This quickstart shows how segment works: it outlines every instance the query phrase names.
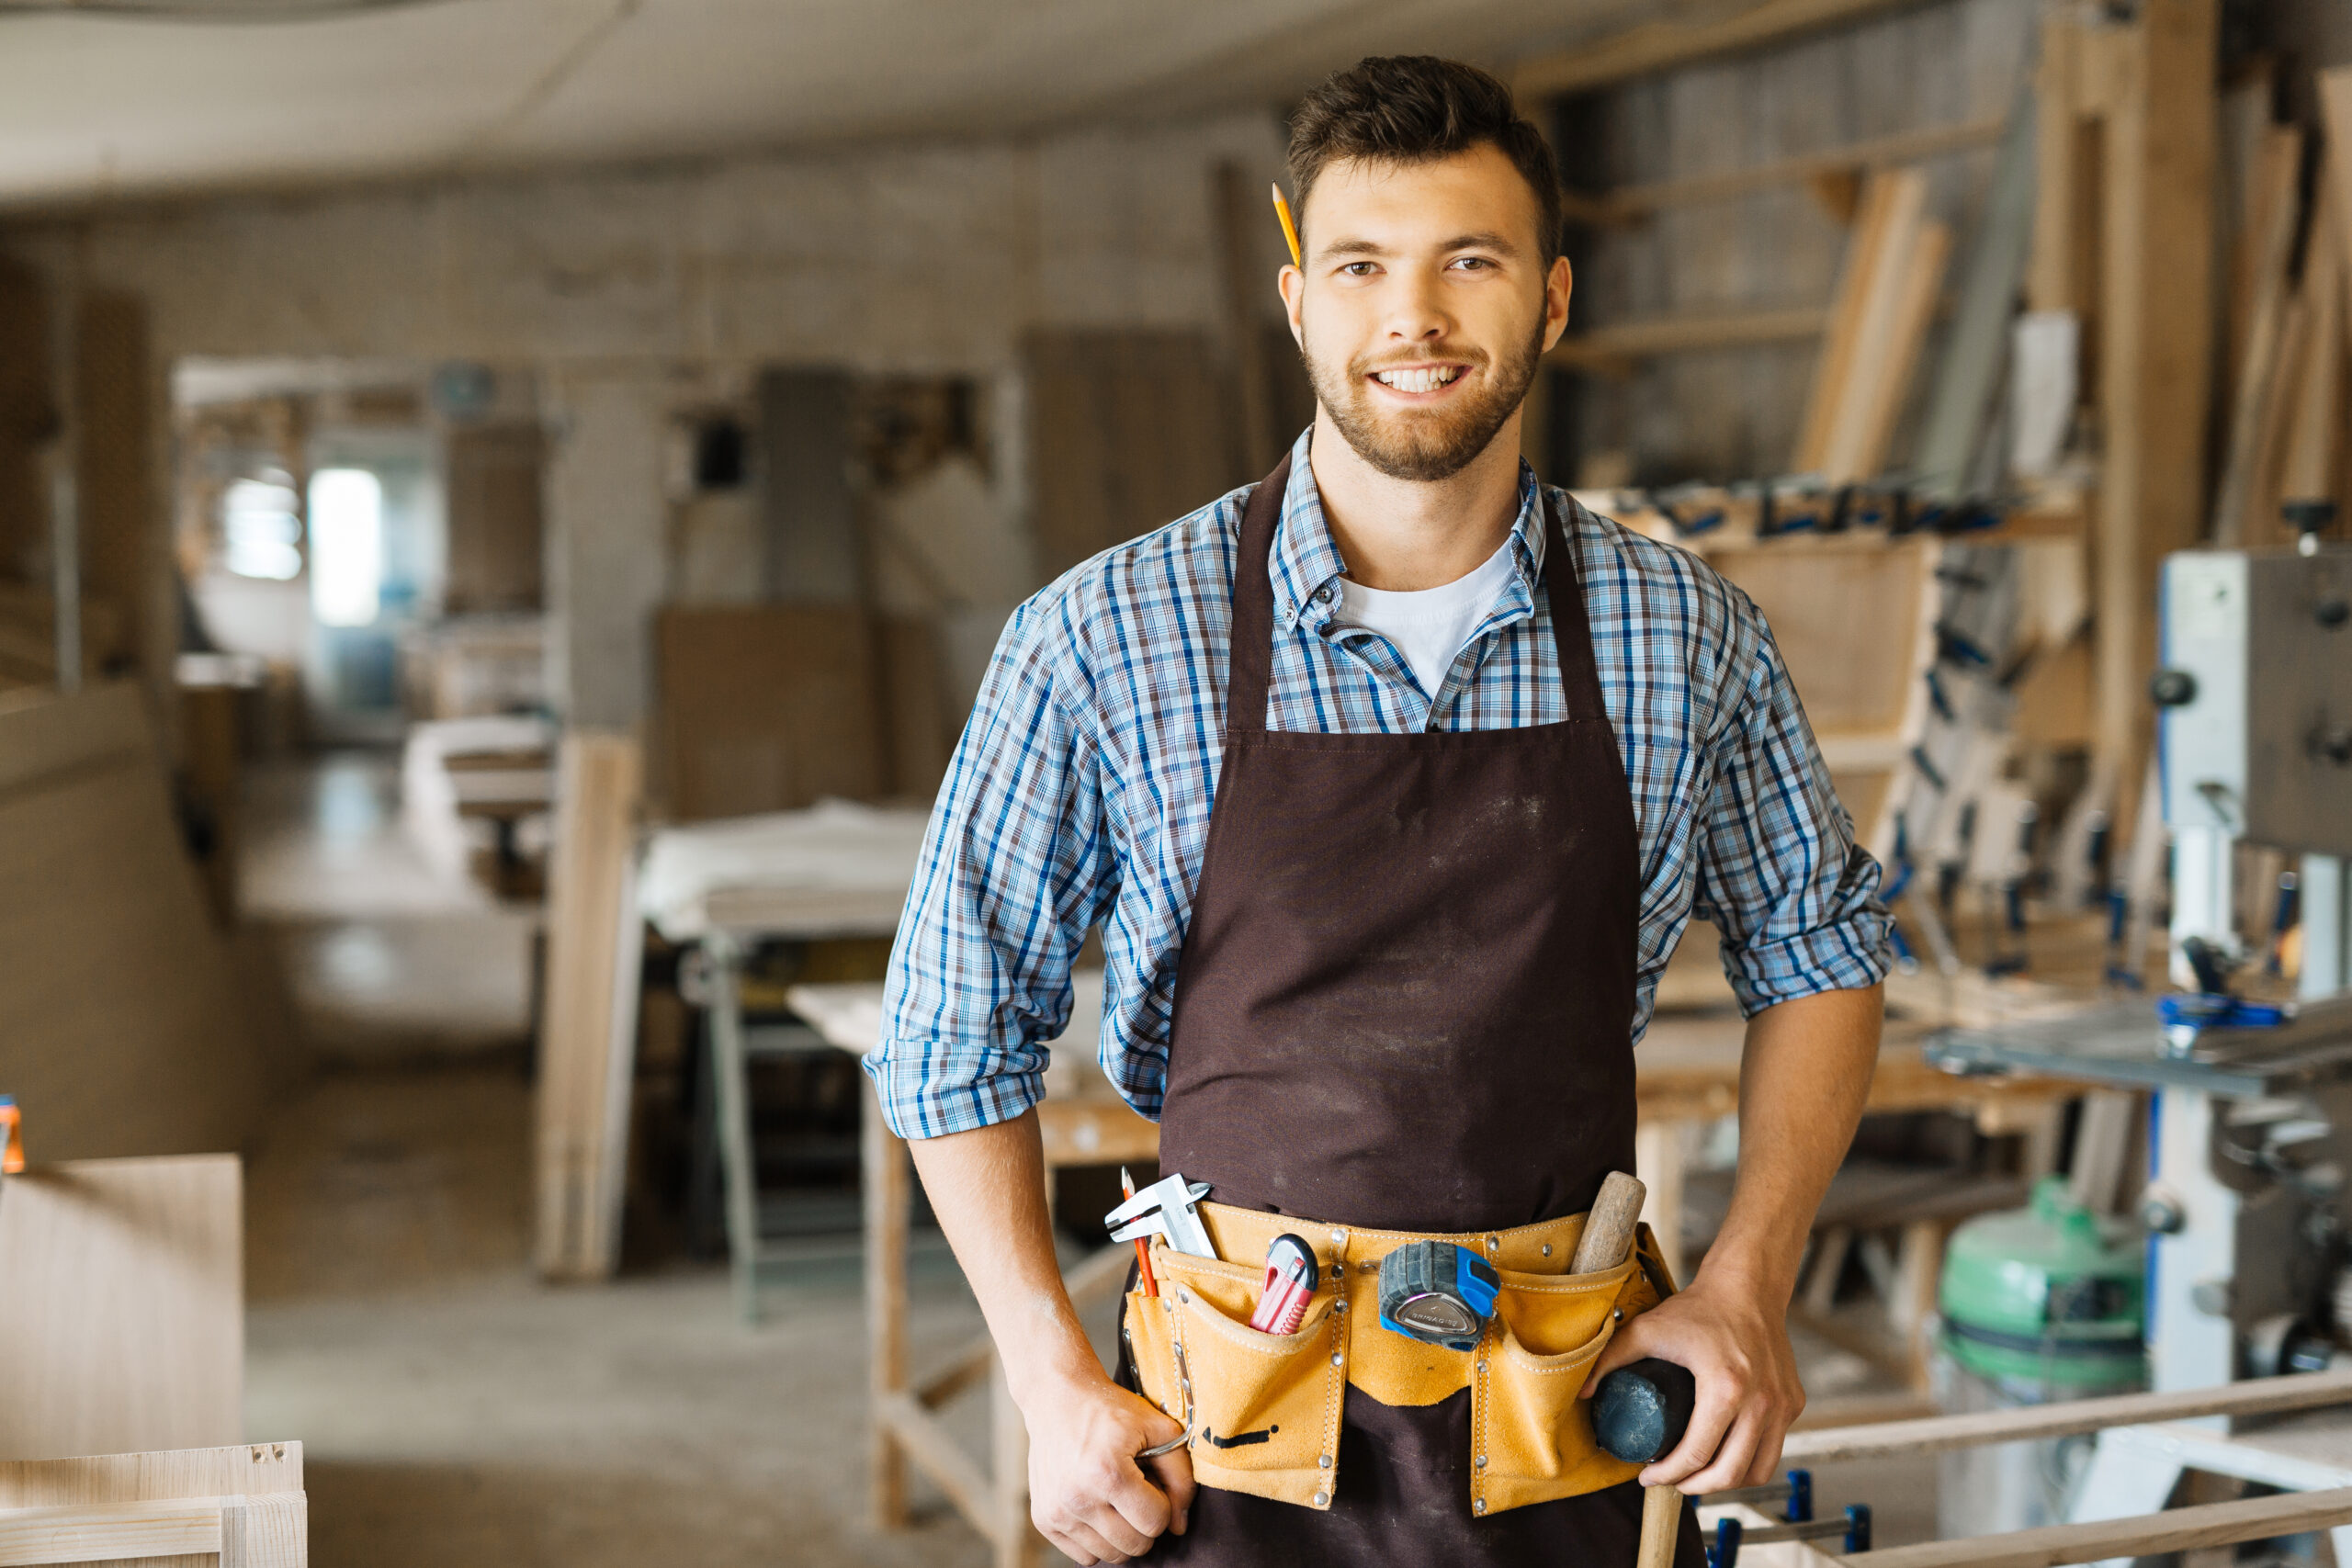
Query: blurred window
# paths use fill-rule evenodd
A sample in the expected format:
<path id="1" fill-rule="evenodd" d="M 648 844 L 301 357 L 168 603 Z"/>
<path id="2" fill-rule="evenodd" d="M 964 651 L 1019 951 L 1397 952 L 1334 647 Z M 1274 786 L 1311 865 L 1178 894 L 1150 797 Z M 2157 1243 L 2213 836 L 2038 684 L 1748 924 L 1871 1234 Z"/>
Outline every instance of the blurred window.
<path id="1" fill-rule="evenodd" d="M 315 617 L 322 626 L 350 627 L 370 626 L 379 615 L 383 574 L 383 492 L 378 476 L 359 468 L 322 468 L 312 476 L 310 490 L 311 598 Z"/>
<path id="2" fill-rule="evenodd" d="M 247 577 L 281 581 L 294 580 L 301 572 L 300 529 L 291 476 L 273 469 L 257 478 L 239 479 L 229 486 L 222 500 L 223 564 L 229 572 Z"/>

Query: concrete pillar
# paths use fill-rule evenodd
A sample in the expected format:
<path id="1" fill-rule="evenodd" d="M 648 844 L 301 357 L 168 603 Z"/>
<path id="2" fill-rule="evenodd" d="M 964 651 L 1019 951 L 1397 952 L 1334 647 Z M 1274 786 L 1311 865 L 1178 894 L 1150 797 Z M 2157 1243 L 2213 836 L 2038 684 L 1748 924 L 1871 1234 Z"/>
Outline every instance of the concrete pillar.
<path id="1" fill-rule="evenodd" d="M 652 368 L 557 374 L 550 378 L 552 441 L 546 478 L 548 684 L 552 701 L 566 723 L 627 729 L 638 726 L 650 711 L 651 616 L 664 595 L 663 454 L 670 407 L 667 379 Z"/>

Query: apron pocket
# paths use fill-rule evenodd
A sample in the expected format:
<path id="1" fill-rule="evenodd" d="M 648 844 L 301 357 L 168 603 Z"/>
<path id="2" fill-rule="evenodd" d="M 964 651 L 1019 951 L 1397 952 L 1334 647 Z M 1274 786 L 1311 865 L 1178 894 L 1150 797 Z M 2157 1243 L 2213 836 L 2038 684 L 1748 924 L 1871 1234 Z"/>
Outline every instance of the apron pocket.
<path id="1" fill-rule="evenodd" d="M 1335 1295 L 1319 1292 L 1299 1331 L 1281 1337 L 1249 1328 L 1260 1279 L 1237 1266 L 1154 1250 L 1163 1305 L 1173 1339 L 1167 1354 L 1180 1396 L 1189 1380 L 1191 1450 L 1196 1476 L 1203 1483 L 1313 1506 L 1326 1506 L 1336 1477 L 1337 1441 L 1345 1371 Z M 1162 1402 L 1162 1408 L 1176 1414 L 1185 1406 Z M 1139 1363 L 1144 1341 L 1139 1331 L 1136 1342 Z"/>
<path id="2" fill-rule="evenodd" d="M 1167 1304 L 1163 1299 L 1132 1292 L 1125 1295 L 1122 1329 L 1141 1394 L 1149 1402 L 1180 1424 L 1184 1420 L 1185 1407 L 1174 1359 Z"/>
<path id="3" fill-rule="evenodd" d="M 1534 1275 L 1503 1271 L 1496 1327 L 1473 1383 L 1473 1506 L 1486 1513 L 1593 1492 L 1634 1478 L 1642 1467 L 1615 1460 L 1598 1448 L 1581 1389 L 1622 1320 L 1655 1305 L 1657 1298 L 1645 1275 L 1631 1260 L 1614 1269 L 1577 1276 Z"/>

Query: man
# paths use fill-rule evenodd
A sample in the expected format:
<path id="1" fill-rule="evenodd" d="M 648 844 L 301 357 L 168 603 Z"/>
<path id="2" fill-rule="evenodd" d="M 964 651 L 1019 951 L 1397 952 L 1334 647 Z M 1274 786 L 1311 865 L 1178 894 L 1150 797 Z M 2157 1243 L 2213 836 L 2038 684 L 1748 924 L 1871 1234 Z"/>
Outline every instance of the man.
<path id="1" fill-rule="evenodd" d="M 1803 1399 L 1782 1320 L 1811 1218 L 1852 1134 L 1876 1052 L 1885 935 L 1874 863 L 1856 847 L 1761 615 L 1695 558 L 1581 511 L 1519 462 L 1521 400 L 1566 320 L 1571 285 L 1551 155 L 1493 77 L 1436 59 L 1373 59 L 1317 88 L 1295 117 L 1289 163 L 1305 254 L 1280 285 L 1319 403 L 1315 422 L 1271 479 L 1082 564 L 1023 605 L 1008 626 L 939 802 L 894 956 L 874 1080 L 983 1308 L 1029 1432 L 1035 1522 L 1080 1564 L 1140 1556 L 1223 1564 L 1633 1562 L 1640 1495 L 1566 1404 L 1537 1421 L 1531 1442 L 1561 1450 L 1514 1495 L 1489 1490 L 1488 1417 L 1511 1418 L 1482 1347 L 1555 1371 L 1564 1403 L 1623 1361 L 1658 1355 L 1693 1369 L 1700 1399 L 1685 1441 L 1638 1478 L 1698 1493 L 1763 1481 Z M 1541 1355 L 1523 1308 L 1507 1305 L 1475 1353 L 1423 1348 L 1345 1308 L 1401 1236 L 1484 1237 L 1511 1294 L 1557 1274 L 1603 1176 L 1632 1166 L 1633 1057 L 1658 975 L 1694 909 L 1721 927 L 1725 968 L 1748 1014 L 1736 1197 L 1696 1278 L 1659 1306 L 1628 1273 L 1603 1275 L 1578 1354 Z M 1161 1169 L 1213 1184 L 1222 1230 L 1261 1250 L 1204 1266 L 1162 1251 L 1161 1299 L 1129 1296 L 1125 1386 L 1104 1374 L 1069 1303 L 1054 1260 L 1035 1115 L 1045 1049 L 1067 1020 L 1072 957 L 1099 926 L 1109 968 L 1102 1065 L 1136 1109 L 1161 1122 Z M 1331 1439 L 1316 1432 L 1316 1406 L 1221 1431 L 1201 1413 L 1234 1374 L 1213 1341 L 1292 1355 L 1210 1299 L 1261 1263 L 1264 1232 L 1293 1223 L 1328 1265 L 1302 1375 L 1328 1376 Z M 1304 1476 L 1245 1468 L 1295 1442 Z M 1408 1347 L 1421 1384 L 1366 1370 Z"/>

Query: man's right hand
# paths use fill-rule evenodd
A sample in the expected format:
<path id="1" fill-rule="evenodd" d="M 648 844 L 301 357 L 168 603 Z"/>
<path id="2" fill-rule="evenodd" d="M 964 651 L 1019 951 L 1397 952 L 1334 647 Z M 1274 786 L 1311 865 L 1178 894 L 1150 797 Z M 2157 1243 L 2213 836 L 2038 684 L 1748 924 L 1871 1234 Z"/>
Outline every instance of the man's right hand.
<path id="1" fill-rule="evenodd" d="M 1035 1393 L 1021 1403 L 1030 1438 L 1029 1480 L 1033 1522 L 1052 1544 L 1080 1565 L 1124 1562 L 1144 1552 L 1165 1529 L 1183 1535 L 1194 1487 L 1188 1451 L 1182 1448 L 1140 1461 L 1136 1455 L 1181 1436 L 1179 1423 L 1098 1371 L 1080 1371 Z"/>

